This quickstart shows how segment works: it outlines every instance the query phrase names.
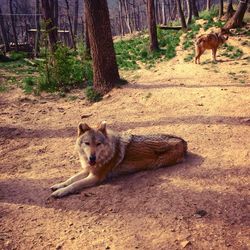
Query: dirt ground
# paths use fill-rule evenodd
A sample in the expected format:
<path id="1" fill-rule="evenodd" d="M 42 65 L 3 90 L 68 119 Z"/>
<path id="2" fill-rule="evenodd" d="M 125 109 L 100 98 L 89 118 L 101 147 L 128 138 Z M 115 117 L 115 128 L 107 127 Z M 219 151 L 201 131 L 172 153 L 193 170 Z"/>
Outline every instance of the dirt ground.
<path id="1" fill-rule="evenodd" d="M 169 62 L 161 63 L 151 70 L 139 70 L 135 72 L 121 72 L 122 76 L 130 80 L 129 84 L 114 90 L 101 101 L 92 105 L 88 104 L 82 91 L 76 91 L 77 99 L 58 98 L 52 95 L 34 96 L 24 95 L 20 89 L 14 88 L 0 96 L 0 218 L 0 249 L 87 249 L 143 249 L 206 249 L 222 250 L 227 249 L 250 249 L 250 195 L 250 94 L 249 59 L 249 46 L 242 47 L 244 54 L 240 60 L 231 60 L 219 56 L 220 63 L 199 65 L 184 62 L 182 52 L 178 50 L 178 56 Z M 179 135 L 188 141 L 189 154 L 185 162 L 171 167 L 111 179 L 99 186 L 86 189 L 79 194 L 55 200 L 49 197 L 51 193 L 49 187 L 56 182 L 64 180 L 79 170 L 80 166 L 74 147 L 76 138 L 77 124 L 81 121 L 94 125 L 105 119 L 110 127 L 118 131 L 128 131 L 135 134 L 164 133 Z M 204 61 L 211 58 L 208 51 L 200 60 Z M 230 43 L 240 44 L 241 40 L 232 37 Z"/>

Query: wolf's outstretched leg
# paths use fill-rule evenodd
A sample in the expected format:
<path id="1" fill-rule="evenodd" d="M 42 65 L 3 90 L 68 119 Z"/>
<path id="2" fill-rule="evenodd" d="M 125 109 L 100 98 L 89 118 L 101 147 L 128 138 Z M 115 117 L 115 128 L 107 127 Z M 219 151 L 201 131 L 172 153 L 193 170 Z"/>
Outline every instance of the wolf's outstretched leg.
<path id="1" fill-rule="evenodd" d="M 79 180 L 83 179 L 88 176 L 89 172 L 85 170 L 86 171 L 80 171 L 82 172 L 78 173 L 67 180 L 63 182 L 59 183 L 56 184 L 51 187 L 51 190 L 54 191 L 58 189 L 63 188 Z"/>
<path id="2" fill-rule="evenodd" d="M 51 196 L 55 198 L 60 198 L 67 195 L 75 193 L 86 187 L 89 187 L 94 185 L 98 183 L 99 179 L 98 177 L 90 173 L 87 177 L 81 180 L 79 180 L 65 187 L 59 189 L 52 193 Z"/>

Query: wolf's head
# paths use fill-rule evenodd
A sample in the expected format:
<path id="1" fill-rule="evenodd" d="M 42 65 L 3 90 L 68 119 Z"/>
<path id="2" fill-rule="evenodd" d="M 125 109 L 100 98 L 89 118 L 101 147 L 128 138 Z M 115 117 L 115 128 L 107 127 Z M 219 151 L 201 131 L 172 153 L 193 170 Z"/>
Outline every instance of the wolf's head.
<path id="1" fill-rule="evenodd" d="M 88 163 L 89 165 L 93 166 L 97 164 L 102 164 L 109 158 L 111 150 L 111 144 L 107 134 L 106 123 L 107 122 L 102 122 L 96 129 L 92 128 L 85 123 L 80 123 L 78 127 L 78 132 L 77 147 L 79 151 L 80 155 L 82 155 Z"/>
<path id="2" fill-rule="evenodd" d="M 220 33 L 218 35 L 219 38 L 221 43 L 223 44 L 224 43 L 228 40 L 229 36 L 228 30 L 227 30 L 223 28 L 221 28 Z"/>

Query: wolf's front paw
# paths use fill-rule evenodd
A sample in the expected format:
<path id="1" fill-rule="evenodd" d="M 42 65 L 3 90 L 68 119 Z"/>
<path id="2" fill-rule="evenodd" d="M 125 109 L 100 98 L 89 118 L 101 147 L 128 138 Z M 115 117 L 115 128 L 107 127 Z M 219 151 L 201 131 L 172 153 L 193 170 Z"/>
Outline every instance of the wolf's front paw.
<path id="1" fill-rule="evenodd" d="M 68 192 L 67 188 L 61 188 L 57 190 L 52 193 L 51 196 L 54 198 L 61 198 L 69 194 L 69 190 Z"/>
<path id="2" fill-rule="evenodd" d="M 64 183 L 60 183 L 56 184 L 50 187 L 51 190 L 54 191 L 62 188 L 65 187 Z"/>

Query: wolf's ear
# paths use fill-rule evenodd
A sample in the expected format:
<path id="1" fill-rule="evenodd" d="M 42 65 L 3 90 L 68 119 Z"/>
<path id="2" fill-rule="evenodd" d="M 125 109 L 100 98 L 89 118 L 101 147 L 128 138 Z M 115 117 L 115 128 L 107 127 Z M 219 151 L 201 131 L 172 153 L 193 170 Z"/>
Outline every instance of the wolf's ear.
<path id="1" fill-rule="evenodd" d="M 79 123 L 78 128 L 78 136 L 82 135 L 82 134 L 91 129 L 86 123 Z"/>
<path id="2" fill-rule="evenodd" d="M 98 127 L 98 130 L 106 136 L 107 134 L 106 125 L 106 121 L 102 121 Z"/>

